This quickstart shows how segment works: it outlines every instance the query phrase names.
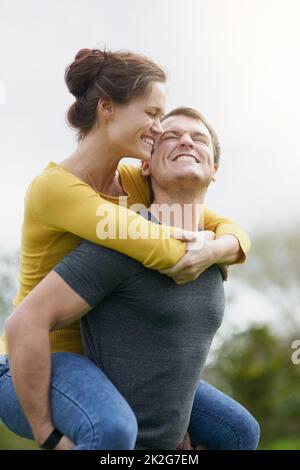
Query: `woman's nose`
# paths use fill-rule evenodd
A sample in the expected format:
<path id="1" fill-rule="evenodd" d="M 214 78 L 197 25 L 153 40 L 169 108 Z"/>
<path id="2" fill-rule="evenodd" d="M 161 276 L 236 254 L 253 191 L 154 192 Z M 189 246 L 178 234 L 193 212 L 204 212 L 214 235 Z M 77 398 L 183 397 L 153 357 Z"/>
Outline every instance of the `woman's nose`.
<path id="1" fill-rule="evenodd" d="M 163 129 L 160 121 L 159 119 L 157 120 L 155 120 L 151 128 L 151 129 L 155 134 L 160 135 L 163 133 Z"/>

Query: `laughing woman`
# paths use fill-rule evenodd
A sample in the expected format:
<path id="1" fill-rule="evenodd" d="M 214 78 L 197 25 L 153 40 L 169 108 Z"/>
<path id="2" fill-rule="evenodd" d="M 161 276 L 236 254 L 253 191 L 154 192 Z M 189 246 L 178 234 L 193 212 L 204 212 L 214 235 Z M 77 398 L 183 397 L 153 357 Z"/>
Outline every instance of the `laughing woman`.
<path id="1" fill-rule="evenodd" d="M 26 193 L 20 264 L 20 287 L 14 302 L 16 308 L 60 260 L 84 239 L 120 252 L 141 262 L 145 267 L 156 270 L 165 270 L 173 266 L 172 275 L 175 281 L 186 282 L 200 275 L 206 267 L 199 240 L 199 250 L 189 251 L 185 242 L 189 237 L 183 233 L 181 240 L 164 236 L 167 228 L 147 221 L 135 212 L 117 204 L 126 200 L 127 208 L 137 203 L 149 207 L 150 199 L 148 185 L 137 167 L 118 164 L 122 158 L 129 155 L 140 160 L 149 160 L 155 139 L 161 134 L 160 118 L 165 110 L 165 72 L 155 63 L 146 57 L 130 52 L 112 52 L 84 49 L 79 51 L 73 62 L 66 70 L 65 79 L 69 90 L 76 98 L 68 113 L 69 124 L 78 131 L 78 145 L 74 153 L 59 164 L 52 162 L 33 180 Z M 49 344 L 43 344 L 44 357 L 38 359 L 28 340 L 27 347 L 20 350 L 9 342 L 6 335 L 2 335 L 0 349 L 0 417 L 11 430 L 22 436 L 35 440 L 45 448 L 68 449 L 134 449 L 137 432 L 137 423 L 133 412 L 125 400 L 100 369 L 82 355 L 79 322 L 49 333 Z M 249 247 L 248 237 L 242 229 L 231 221 L 205 209 L 204 216 L 204 229 L 215 232 L 218 239 L 227 234 L 233 235 L 227 249 L 234 262 L 242 262 Z M 99 224 L 104 218 L 104 214 L 110 214 L 109 224 L 117 235 L 107 237 Z M 138 224 L 141 232 L 150 235 L 142 238 L 131 237 L 130 228 Z M 38 367 L 43 359 L 44 368 Z M 118 236 L 120 231 L 126 236 Z"/>

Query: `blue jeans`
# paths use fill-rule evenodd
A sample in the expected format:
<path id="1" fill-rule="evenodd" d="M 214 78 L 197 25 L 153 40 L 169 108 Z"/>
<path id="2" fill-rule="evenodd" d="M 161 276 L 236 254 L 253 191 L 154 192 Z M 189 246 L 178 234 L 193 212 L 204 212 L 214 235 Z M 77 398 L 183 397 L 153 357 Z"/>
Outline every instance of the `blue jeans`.
<path id="1" fill-rule="evenodd" d="M 75 450 L 101 449 L 106 450 L 123 449 L 134 449 L 138 429 L 138 425 L 134 413 L 127 402 L 100 369 L 86 357 L 80 355 L 68 353 L 52 353 L 52 375 L 51 396 L 52 416 L 55 426 L 76 444 Z M 256 449 L 259 437 L 259 425 L 249 412 L 238 403 L 215 388 L 205 382 L 201 381 L 196 392 L 188 430 L 193 446 L 200 444 L 209 449 Z M 22 437 L 33 439 L 31 429 L 19 403 L 12 381 L 7 356 L 0 356 L 0 418 L 9 429 Z"/>

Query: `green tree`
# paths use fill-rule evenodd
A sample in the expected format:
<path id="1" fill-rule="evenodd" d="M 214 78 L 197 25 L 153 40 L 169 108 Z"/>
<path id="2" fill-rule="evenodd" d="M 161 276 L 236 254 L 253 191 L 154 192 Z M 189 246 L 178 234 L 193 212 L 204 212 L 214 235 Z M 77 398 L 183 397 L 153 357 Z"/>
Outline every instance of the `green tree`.
<path id="1" fill-rule="evenodd" d="M 234 334 L 231 338 L 227 339 L 218 350 L 213 362 L 206 370 L 205 375 L 206 379 L 244 405 L 256 418 L 261 426 L 261 446 L 270 445 L 274 440 L 285 439 L 293 439 L 297 441 L 300 449 L 300 396 L 299 392 L 300 378 L 300 365 L 293 364 L 291 358 L 293 351 L 291 345 L 296 336 L 300 339 L 300 330 L 290 339 L 277 337 L 273 334 L 268 326 L 252 326 L 248 330 Z"/>

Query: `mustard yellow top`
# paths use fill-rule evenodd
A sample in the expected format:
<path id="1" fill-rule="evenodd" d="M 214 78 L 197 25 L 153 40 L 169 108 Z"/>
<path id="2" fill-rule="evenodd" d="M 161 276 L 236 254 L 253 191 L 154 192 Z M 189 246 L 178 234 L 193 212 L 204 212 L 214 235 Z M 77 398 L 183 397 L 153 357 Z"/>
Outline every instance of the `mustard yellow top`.
<path id="1" fill-rule="evenodd" d="M 185 252 L 185 243 L 175 239 L 163 237 L 164 227 L 150 222 L 134 212 L 118 204 L 119 198 L 98 193 L 86 183 L 54 162 L 50 162 L 46 168 L 33 180 L 26 193 L 20 257 L 19 289 L 13 303 L 15 308 L 39 282 L 52 270 L 59 261 L 79 243 L 81 239 L 86 239 L 125 254 L 141 262 L 145 267 L 158 270 L 172 266 L 181 259 Z M 148 186 L 138 167 L 120 164 L 118 168 L 123 189 L 127 194 L 127 207 L 140 203 L 147 207 L 151 204 Z M 216 232 L 216 238 L 228 233 L 236 236 L 245 255 L 250 247 L 250 241 L 246 233 L 233 222 L 205 209 L 204 214 L 204 228 Z M 69 352 L 82 353 L 79 321 L 69 326 L 50 333 L 51 352 Z M 97 223 L 108 215 L 100 212 L 105 207 L 113 210 L 117 237 L 99 238 L 96 231 Z M 152 233 L 152 237 L 134 239 L 127 237 L 118 237 L 118 228 L 125 226 L 126 220 L 129 228 L 133 224 L 138 224 L 142 233 Z M 4 332 L 0 339 L 0 354 L 7 354 L 7 346 Z M 245 256 L 240 261 L 244 261 Z"/>

